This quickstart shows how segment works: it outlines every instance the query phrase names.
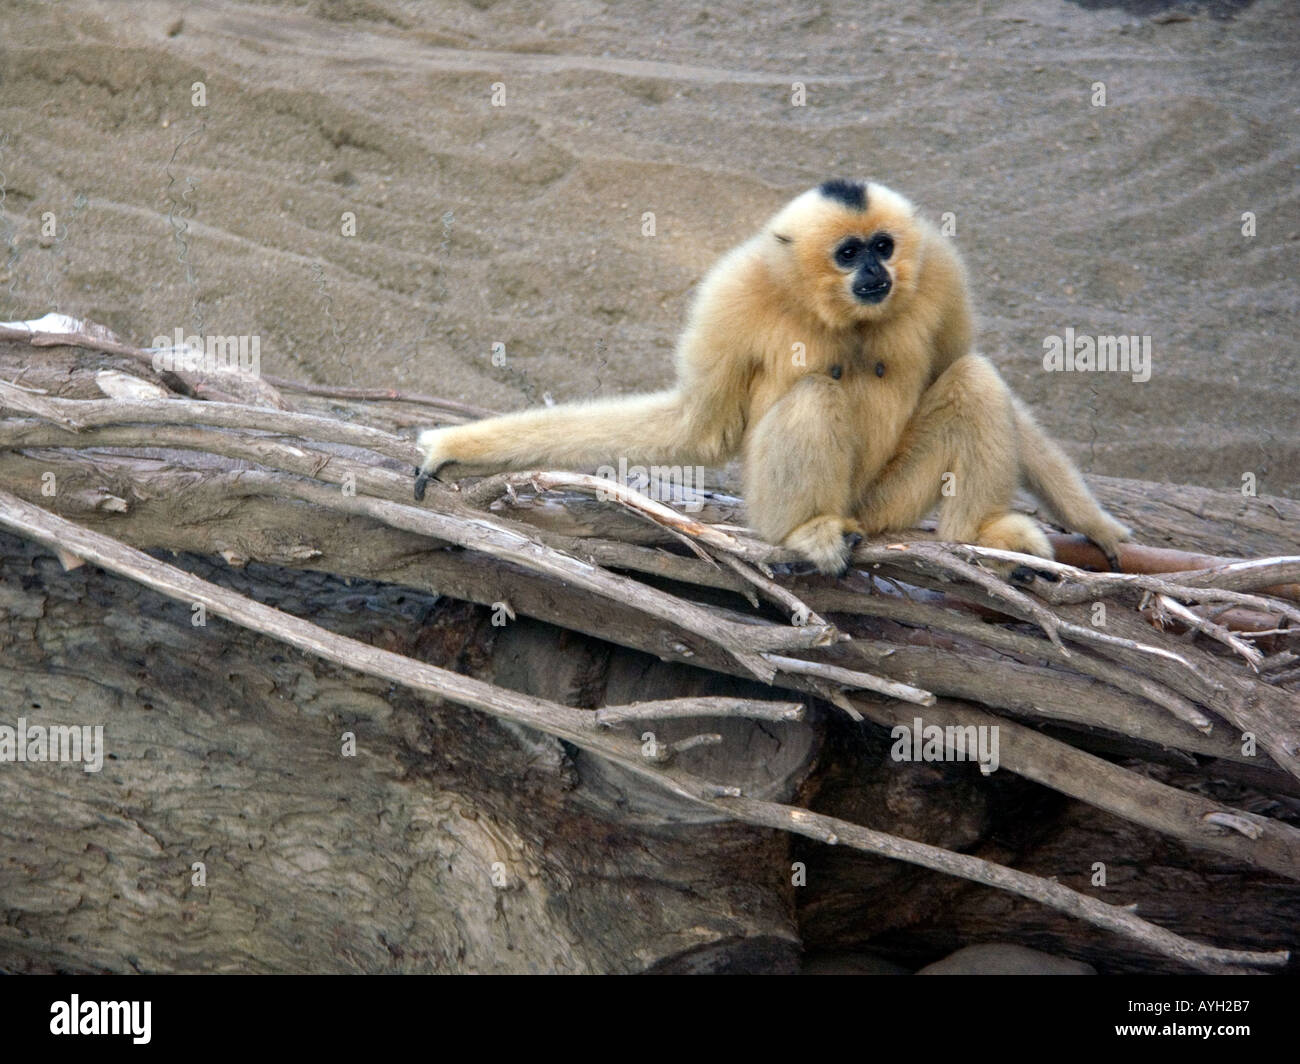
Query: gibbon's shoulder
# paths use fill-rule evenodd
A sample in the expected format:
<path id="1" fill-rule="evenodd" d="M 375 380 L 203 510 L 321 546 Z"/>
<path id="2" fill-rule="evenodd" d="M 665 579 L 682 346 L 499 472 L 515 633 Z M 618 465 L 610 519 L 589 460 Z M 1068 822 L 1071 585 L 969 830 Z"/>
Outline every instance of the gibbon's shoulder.
<path id="1" fill-rule="evenodd" d="M 725 329 L 741 329 L 752 323 L 749 319 L 757 302 L 770 295 L 771 282 L 759 245 L 760 235 L 753 237 L 722 255 L 700 282 L 692 309 L 692 321 L 696 324 Z"/>
<path id="2" fill-rule="evenodd" d="M 927 220 L 918 216 L 914 221 L 922 237 L 923 254 L 920 275 L 915 291 L 921 301 L 936 304 L 936 309 L 944 309 L 955 301 L 968 301 L 968 281 L 966 268 L 954 242 Z"/>

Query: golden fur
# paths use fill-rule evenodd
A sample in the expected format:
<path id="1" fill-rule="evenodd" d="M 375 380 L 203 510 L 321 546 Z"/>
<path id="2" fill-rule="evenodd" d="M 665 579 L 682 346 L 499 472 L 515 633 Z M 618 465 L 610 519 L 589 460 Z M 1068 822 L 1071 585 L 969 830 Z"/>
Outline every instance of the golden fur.
<path id="1" fill-rule="evenodd" d="M 630 464 L 719 465 L 743 453 L 746 503 L 754 527 L 767 541 L 797 550 L 828 574 L 844 570 L 857 533 L 909 529 L 939 503 L 939 537 L 1051 557 L 1050 544 L 1032 519 L 1009 508 L 1021 477 L 1062 523 L 1092 538 L 1112 559 L 1127 530 L 1101 509 L 1064 453 L 1048 440 L 987 359 L 970 352 L 972 321 L 964 269 L 953 247 L 901 196 L 881 186 L 834 182 L 796 197 L 755 236 L 720 259 L 700 287 L 677 349 L 677 386 L 649 395 L 536 409 L 420 434 L 424 477 L 452 464 L 462 472 L 555 467 L 584 468 L 622 457 Z M 871 260 L 856 274 L 836 257 L 843 252 Z"/>

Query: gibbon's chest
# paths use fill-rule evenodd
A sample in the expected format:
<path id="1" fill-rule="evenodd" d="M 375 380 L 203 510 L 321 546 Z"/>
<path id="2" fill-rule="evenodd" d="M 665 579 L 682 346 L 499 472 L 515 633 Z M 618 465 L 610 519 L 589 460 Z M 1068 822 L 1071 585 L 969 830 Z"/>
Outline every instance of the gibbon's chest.
<path id="1" fill-rule="evenodd" d="M 843 366 L 832 365 L 827 372 L 842 390 L 846 406 L 856 426 L 860 449 L 859 472 L 868 479 L 873 478 L 895 453 L 900 437 L 919 403 L 929 378 L 929 367 L 911 359 L 897 358 L 891 359 L 884 352 L 874 352 L 868 347 Z"/>
<path id="2" fill-rule="evenodd" d="M 840 400 L 856 427 L 860 448 L 859 471 L 869 479 L 893 456 L 900 436 L 930 381 L 930 359 L 913 344 L 899 343 L 895 338 L 877 335 L 849 337 L 810 344 L 805 350 L 795 349 L 795 355 L 770 361 L 753 391 L 749 422 L 755 425 L 765 412 L 805 376 L 819 376 L 832 382 L 830 401 Z"/>

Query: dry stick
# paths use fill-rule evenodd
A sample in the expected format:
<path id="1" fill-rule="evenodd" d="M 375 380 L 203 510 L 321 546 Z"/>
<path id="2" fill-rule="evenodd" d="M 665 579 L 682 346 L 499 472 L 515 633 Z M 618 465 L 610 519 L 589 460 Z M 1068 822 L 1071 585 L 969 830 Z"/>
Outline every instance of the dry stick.
<path id="1" fill-rule="evenodd" d="M 1190 648 L 1181 647 L 1175 650 L 1153 644 L 1144 637 L 1156 631 L 1146 623 L 1127 637 L 1112 635 L 1098 631 L 1090 625 L 1078 624 L 1065 619 L 1068 610 L 1076 607 L 1059 607 L 1055 615 L 1057 630 L 1076 642 L 1090 645 L 1098 652 L 1131 668 L 1134 664 L 1129 658 L 1116 655 L 1134 653 L 1142 655 L 1153 669 L 1171 665 L 1195 679 L 1202 703 L 1222 692 L 1222 686 L 1208 677 L 1203 669 L 1189 659 Z M 885 559 L 881 563 L 906 580 L 939 590 L 952 597 L 962 599 L 995 611 L 1028 620 L 1014 604 L 982 594 L 980 589 L 962 585 L 954 586 L 947 580 L 938 580 L 925 569 L 913 572 L 900 568 L 896 559 Z M 1187 694 L 1183 687 L 1166 678 L 1165 683 Z"/>
<path id="2" fill-rule="evenodd" d="M 905 616 L 898 613 L 900 599 L 834 590 L 801 595 L 803 601 L 816 603 L 817 609 L 888 616 L 920 625 L 959 630 L 980 642 L 1023 653 L 1041 656 L 1045 649 L 1033 639 L 969 617 L 954 625 L 947 619 L 962 617 L 950 610 L 921 603 L 901 603 L 913 609 Z M 743 594 L 744 590 L 718 578 L 715 570 L 692 560 L 655 550 L 592 537 L 562 537 L 539 530 L 538 535 L 562 549 L 589 554 L 593 560 L 706 586 L 725 587 Z M 1212 728 L 1212 721 L 1190 701 L 1151 678 L 1085 653 L 1070 661 L 1070 666 L 1130 693 L 1146 698 L 1206 735 Z M 505 478 L 496 479 L 482 495 L 475 502 L 496 498 L 509 488 Z M 1113 645 L 1123 648 L 1135 645 L 1132 641 L 1118 639 Z M 1170 745 L 1180 745 L 1175 736 L 1167 736 L 1160 741 Z M 717 553 L 725 562 L 730 557 L 722 551 Z"/>
<path id="3" fill-rule="evenodd" d="M 1300 619 L 1300 609 L 1282 602 L 1230 591 L 1209 590 L 1205 591 L 1175 585 L 1158 578 L 1137 574 L 1089 573 L 1054 561 L 1002 550 L 963 544 L 927 544 L 923 545 L 927 552 L 938 550 L 1019 563 L 1056 574 L 1060 579 L 1055 583 L 1038 581 L 1036 587 L 1039 595 L 1051 604 L 1074 603 L 1097 598 L 1103 590 L 1140 588 L 1199 600 L 1211 598 L 1216 601 L 1229 601 L 1273 610 Z M 1077 642 L 1112 646 L 1138 653 L 1167 658 L 1194 672 L 1196 667 L 1181 654 L 1136 640 L 1115 637 L 1089 626 L 1070 623 L 1057 616 L 1059 632 Z M 1079 594 L 1079 587 L 1087 588 L 1087 594 Z"/>
<path id="4" fill-rule="evenodd" d="M 936 700 L 933 693 L 908 684 L 893 681 L 868 673 L 829 664 L 788 657 L 764 652 L 763 657 L 783 672 L 789 674 L 815 677 L 840 688 L 854 690 L 866 690 L 919 705 L 932 706 Z"/>
<path id="5" fill-rule="evenodd" d="M 915 601 L 890 595 L 864 594 L 836 589 L 825 589 L 803 596 L 822 610 L 831 613 L 839 612 L 880 617 L 928 629 L 935 628 L 956 633 L 993 648 L 1025 656 L 1044 657 L 1047 652 L 1039 640 L 940 605 Z M 1067 667 L 1103 681 L 1118 689 L 1150 701 L 1205 735 L 1212 729 L 1212 722 L 1194 703 L 1147 676 L 1112 664 L 1085 652 L 1070 657 Z"/>
<path id="6" fill-rule="evenodd" d="M 773 827 L 899 859 L 1012 891 L 1138 941 L 1163 954 L 1208 972 L 1231 972 L 1243 966 L 1268 967 L 1285 965 L 1290 952 L 1233 951 L 1192 942 L 1119 909 L 1045 880 L 974 858 L 877 832 L 798 808 L 748 798 L 683 773 L 657 770 L 628 752 L 627 744 L 602 737 L 581 719 L 592 714 L 510 691 L 344 637 L 210 583 L 113 540 L 58 517 L 0 489 L 0 524 L 54 549 L 64 549 L 183 603 L 202 603 L 211 613 L 331 662 L 544 731 L 615 762 L 679 796 L 716 809 L 734 819 L 758 826 Z"/>
<path id="7" fill-rule="evenodd" d="M 538 471 L 528 473 L 500 474 L 473 489 L 476 502 L 485 497 L 489 489 L 499 495 L 508 489 L 531 486 L 541 491 L 567 489 L 588 492 L 600 499 L 617 502 L 631 511 L 665 528 L 690 536 L 711 547 L 734 554 L 742 547 L 737 538 L 710 525 L 692 519 L 615 480 L 584 474 L 549 471 Z"/>
<path id="8" fill-rule="evenodd" d="M 18 410 L 52 420 L 72 430 L 127 424 L 205 425 L 270 432 L 279 435 L 361 447 L 411 466 L 419 460 L 419 452 L 413 443 L 378 429 L 317 416 L 232 403 L 178 398 L 150 400 L 71 400 L 33 396 L 11 385 L 0 381 L 0 407 Z"/>
<path id="9" fill-rule="evenodd" d="M 791 623 L 800 626 L 811 624 L 819 626 L 832 627 L 825 619 L 815 612 L 798 596 L 771 578 L 759 572 L 756 567 L 729 553 L 718 550 L 717 556 L 724 564 L 739 574 L 744 580 L 753 585 L 771 602 L 785 610 L 792 618 Z"/>
<path id="10" fill-rule="evenodd" d="M 369 389 L 311 384 L 290 379 L 263 375 L 263 379 L 277 388 L 322 397 L 361 401 L 401 402 L 432 407 L 471 419 L 476 419 L 494 416 L 498 412 L 471 404 L 415 393 L 401 392 L 390 389 Z"/>
<path id="11" fill-rule="evenodd" d="M 1024 882 L 1021 873 L 974 857 L 908 841 L 905 855 L 896 837 L 809 811 L 743 797 L 716 799 L 713 804 L 744 817 L 747 821 L 795 832 L 820 841 L 833 841 L 877 853 L 881 853 L 1036 900 L 1063 912 L 1122 935 L 1131 933 L 1130 920 L 1135 919 L 1128 912 L 1051 881 Z M 1187 952 L 1187 940 L 1160 928 L 1157 933 L 1143 938 L 1145 943 L 1166 956 L 1173 956 L 1202 971 L 1224 973 L 1234 969 L 1222 967 L 1240 964 L 1240 952 L 1194 944 L 1193 952 Z M 1255 953 L 1251 965 L 1272 967 L 1284 964 L 1289 951 Z"/>
<path id="12" fill-rule="evenodd" d="M 1245 757 L 1233 748 L 1228 728 L 1206 734 L 1190 729 L 1138 698 L 1098 682 L 1091 677 L 1034 663 L 1023 663 L 981 653 L 982 648 L 943 647 L 883 641 L 860 638 L 835 648 L 835 663 L 851 668 L 862 668 L 901 682 L 920 683 L 939 696 L 977 703 L 999 713 L 1033 718 L 1035 723 L 1059 722 L 1098 728 L 1121 737 L 1255 765 L 1264 759 Z"/>
<path id="13" fill-rule="evenodd" d="M 921 572 L 936 575 L 947 583 L 963 580 L 972 584 L 1012 615 L 1038 624 L 1064 657 L 1070 657 L 1069 652 L 1062 644 L 1058 632 L 1060 625 L 1059 619 L 1043 606 L 1009 585 L 993 574 L 957 556 L 941 544 L 925 541 L 908 541 L 881 547 L 873 545 L 860 545 L 853 553 L 853 565 L 864 569 L 874 565 L 912 565 Z M 959 584 L 951 590 L 960 597 L 964 590 Z"/>
<path id="14" fill-rule="evenodd" d="M 719 643 L 752 673 L 770 684 L 776 670 L 760 656 L 763 650 L 804 649 L 830 641 L 834 631 L 813 625 L 801 628 L 720 620 L 717 613 L 550 549 L 531 535 L 481 514 L 457 512 L 452 492 L 444 493 L 451 512 L 386 503 L 363 496 L 348 497 L 315 484 L 299 482 L 283 490 L 312 502 L 342 505 L 396 527 L 497 556 L 575 584 L 607 598 L 631 603 L 651 616 L 673 623 L 708 641 Z M 304 476 L 357 487 L 391 499 L 410 485 L 406 476 L 269 438 L 201 428 L 161 426 L 152 429 L 144 438 L 137 429 L 113 427 L 90 430 L 76 438 L 81 446 L 176 447 L 242 458 Z M 67 431 L 21 421 L 0 421 L 0 447 L 69 446 Z"/>
<path id="15" fill-rule="evenodd" d="M 1176 575 L 1181 580 L 1193 573 L 1219 572 L 1224 567 L 1247 563 L 1253 566 L 1258 561 L 1234 556 L 1220 556 L 1133 543 L 1125 543 L 1118 546 L 1122 572 L 1167 576 Z M 1058 561 L 1084 568 L 1101 569 L 1107 561 L 1097 547 L 1081 535 L 1052 533 L 1049 537 Z M 1300 582 L 1261 586 L 1252 588 L 1270 596 L 1300 601 Z"/>
<path id="16" fill-rule="evenodd" d="M 1266 574 L 1269 583 L 1278 583 L 1277 576 L 1287 576 L 1300 560 L 1288 557 L 1261 559 L 1256 563 L 1227 564 L 1222 570 L 1200 570 L 1195 574 L 1200 582 L 1192 584 L 1173 579 L 1182 574 L 1094 573 L 1055 561 L 977 545 L 955 544 L 951 548 L 960 553 L 1006 561 L 1014 561 L 1053 573 L 1060 578 L 1054 583 L 1038 582 L 1037 588 L 1043 598 L 1054 604 L 1087 602 L 1105 591 L 1123 590 L 1160 593 L 1199 602 L 1221 602 L 1247 606 L 1267 613 L 1278 613 L 1300 623 L 1300 607 L 1278 598 L 1246 593 L 1219 586 L 1214 580 L 1218 573 L 1226 573 L 1224 583 L 1251 581 L 1251 572 Z"/>
<path id="17" fill-rule="evenodd" d="M 1233 561 L 1220 566 L 1192 570 L 1176 571 L 1164 574 L 1165 578 L 1180 585 L 1242 590 L 1280 585 L 1292 585 L 1300 581 L 1300 555 L 1271 558 Z"/>
<path id="18" fill-rule="evenodd" d="M 761 701 L 723 696 L 702 696 L 657 700 L 604 707 L 591 714 L 595 725 L 609 726 L 635 721 L 713 717 L 737 717 L 754 720 L 777 721 L 802 721 L 805 717 L 805 705 L 801 703 Z"/>
<path id="19" fill-rule="evenodd" d="M 1178 643 L 1149 624 L 1121 612 L 1111 614 L 1106 626 L 1119 630 L 1122 635 L 1100 635 L 1089 625 L 1066 620 L 1071 616 L 1085 617 L 1089 614 L 1082 605 L 1057 605 L 1062 633 L 1094 644 L 1098 652 L 1120 665 L 1132 666 L 1125 653 L 1132 651 L 1143 653 L 1153 674 L 1166 685 L 1218 712 L 1243 731 L 1255 734 L 1279 766 L 1300 780 L 1300 737 L 1295 724 L 1300 701 L 1269 685 L 1251 686 L 1246 679 L 1228 670 L 1220 660 L 1195 648 Z M 1052 593 L 1050 589 L 1042 589 L 1045 596 Z"/>
<path id="20" fill-rule="evenodd" d="M 700 746 L 720 745 L 723 741 L 723 736 L 718 733 L 701 733 L 673 742 L 651 740 L 647 747 L 643 747 L 643 755 L 648 761 L 660 765 L 665 765 L 672 761 L 678 754 Z M 739 788 L 719 788 L 719 791 L 739 793 Z"/>
<path id="21" fill-rule="evenodd" d="M 1187 607 L 1166 595 L 1160 594 L 1155 597 L 1158 607 L 1168 615 L 1180 621 L 1194 631 L 1202 633 L 1227 646 L 1240 656 L 1256 671 L 1263 657 L 1261 652 L 1222 626 L 1197 614 Z"/>

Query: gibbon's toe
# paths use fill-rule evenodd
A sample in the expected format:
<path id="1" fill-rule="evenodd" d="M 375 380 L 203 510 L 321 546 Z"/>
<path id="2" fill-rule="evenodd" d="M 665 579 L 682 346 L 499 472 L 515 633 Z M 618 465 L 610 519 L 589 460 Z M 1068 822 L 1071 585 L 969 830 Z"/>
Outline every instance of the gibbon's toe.
<path id="1" fill-rule="evenodd" d="M 798 527 L 785 538 L 783 545 L 802 554 L 813 563 L 820 573 L 831 576 L 841 576 L 848 570 L 853 548 L 861 541 L 861 529 L 855 521 L 827 515 L 823 515 L 813 519 Z"/>

